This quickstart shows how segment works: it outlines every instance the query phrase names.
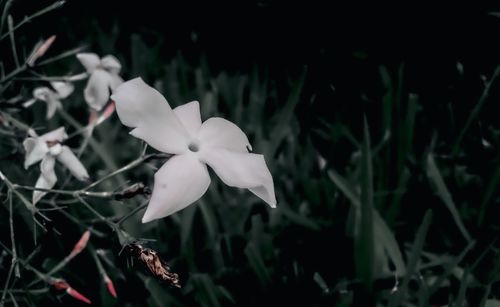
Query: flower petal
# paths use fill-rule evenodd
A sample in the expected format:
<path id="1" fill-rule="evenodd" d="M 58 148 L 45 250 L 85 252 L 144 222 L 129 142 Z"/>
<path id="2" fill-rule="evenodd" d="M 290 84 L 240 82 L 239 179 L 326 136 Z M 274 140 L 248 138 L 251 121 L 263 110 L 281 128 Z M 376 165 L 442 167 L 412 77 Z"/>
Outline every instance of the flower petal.
<path id="1" fill-rule="evenodd" d="M 101 69 L 96 69 L 91 75 L 89 79 L 86 87 L 84 90 L 84 97 L 89 106 L 98 111 L 99 111 L 105 106 L 109 99 L 110 95 L 110 87 L 111 79 L 109 73 Z"/>
<path id="2" fill-rule="evenodd" d="M 83 165 L 80 161 L 74 154 L 68 146 L 62 146 L 60 154 L 56 156 L 57 160 L 65 166 L 72 174 L 74 176 L 79 180 L 83 181 L 89 179 L 89 176 L 87 171 Z"/>
<path id="3" fill-rule="evenodd" d="M 38 99 L 33 98 L 27 101 L 22 104 L 23 106 L 23 107 L 27 108 L 34 104 L 37 100 Z"/>
<path id="4" fill-rule="evenodd" d="M 58 99 L 54 98 L 52 99 L 48 99 L 46 102 L 47 108 L 46 119 L 48 119 L 52 118 L 58 108 L 61 108 L 62 106 L 61 102 Z"/>
<path id="5" fill-rule="evenodd" d="M 143 82 L 141 78 L 135 78 L 124 83 L 117 88 L 111 98 L 115 101 L 117 114 L 124 125 L 135 128 L 130 134 L 145 141 L 151 146 L 160 151 L 173 154 L 180 154 L 187 151 L 189 143 L 188 133 L 168 104 L 164 97 L 157 91 Z"/>
<path id="6" fill-rule="evenodd" d="M 67 139 L 67 135 L 64 127 L 60 127 L 60 128 L 54 130 L 40 136 L 39 139 L 44 142 L 62 142 L 66 137 Z"/>
<path id="7" fill-rule="evenodd" d="M 173 109 L 174 113 L 181 122 L 188 132 L 192 138 L 196 137 L 199 130 L 202 124 L 201 119 L 199 101 L 193 101 L 177 107 Z"/>
<path id="8" fill-rule="evenodd" d="M 74 88 L 73 84 L 72 84 L 68 82 L 54 81 L 55 82 L 51 82 L 51 86 L 55 89 L 60 99 L 63 99 L 67 97 L 73 92 Z"/>
<path id="9" fill-rule="evenodd" d="M 38 87 L 33 90 L 33 97 L 34 97 L 39 100 L 46 101 L 48 100 L 50 96 L 54 96 L 55 94 L 52 90 L 47 87 Z"/>
<path id="10" fill-rule="evenodd" d="M 54 157 L 51 155 L 46 155 L 43 159 L 40 166 L 41 174 L 37 181 L 35 185 L 36 188 L 50 189 L 54 186 L 57 181 L 57 178 L 54 171 L 55 161 Z M 34 191 L 32 201 L 34 206 L 44 195 L 48 193 L 44 191 Z"/>
<path id="11" fill-rule="evenodd" d="M 276 201 L 272 176 L 265 162 L 263 155 L 248 153 L 235 152 L 222 148 L 202 148 L 199 154 L 200 160 L 204 161 L 211 167 L 224 183 L 232 187 L 247 188 L 253 193 L 262 199 L 272 207 L 276 207 Z"/>
<path id="12" fill-rule="evenodd" d="M 100 62 L 101 66 L 110 72 L 114 74 L 118 74 L 119 73 L 121 69 L 121 65 L 117 58 L 112 55 L 107 55 L 103 57 Z"/>
<path id="13" fill-rule="evenodd" d="M 198 160 L 195 155 L 191 153 L 186 153 L 188 154 L 172 156 L 155 174 L 153 193 L 147 209 L 142 219 L 143 224 L 144 223 L 167 216 L 183 209 L 199 199 L 205 193 L 208 188 L 210 183 L 210 179 L 208 171 L 205 165 Z"/>
<path id="14" fill-rule="evenodd" d="M 120 85 L 124 82 L 122 78 L 117 74 L 110 73 L 110 87 L 113 92 L 119 85 Z"/>
<path id="15" fill-rule="evenodd" d="M 198 134 L 198 137 L 201 147 L 211 147 L 222 148 L 233 151 L 244 153 L 248 153 L 252 148 L 245 133 L 237 126 L 233 123 L 222 118 L 216 117 L 208 119 L 202 124 Z"/>
<path id="16" fill-rule="evenodd" d="M 94 53 L 80 53 L 76 55 L 76 56 L 83 66 L 84 66 L 88 73 L 92 73 L 100 64 L 100 60 L 98 56 Z"/>
<path id="17" fill-rule="evenodd" d="M 26 169 L 33 164 L 39 162 L 47 154 L 49 150 L 47 144 L 43 141 L 38 138 L 29 137 L 23 141 L 23 145 L 25 150 L 25 157 L 24 168 Z"/>

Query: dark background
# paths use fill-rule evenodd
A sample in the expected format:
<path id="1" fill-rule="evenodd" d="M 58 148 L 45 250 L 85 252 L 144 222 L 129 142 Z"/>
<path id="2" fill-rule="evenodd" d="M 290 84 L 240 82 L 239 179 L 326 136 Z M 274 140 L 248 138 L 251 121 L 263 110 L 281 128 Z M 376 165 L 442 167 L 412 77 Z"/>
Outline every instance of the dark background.
<path id="1" fill-rule="evenodd" d="M 135 1 L 72 1 L 66 2 L 64 7 L 23 28 L 22 37 L 28 47 L 39 39 L 55 34 L 57 38 L 52 55 L 75 46 L 88 45 L 88 50 L 100 54 L 117 54 L 122 62 L 125 80 L 134 77 L 130 63 L 132 34 L 137 34 L 147 46 L 157 48 L 165 62 L 180 55 L 195 67 L 204 58 L 214 73 L 221 72 L 248 74 L 255 69 L 266 72 L 277 85 L 284 89 L 307 67 L 305 87 L 295 113 L 300 122 L 302 138 L 311 137 L 317 150 L 327 158 L 334 169 L 343 170 L 353 154 L 353 148 L 335 139 L 324 141 L 313 131 L 323 127 L 320 122 L 342 123 L 360 140 L 363 114 L 367 115 L 374 145 L 382 138 L 381 100 L 386 91 L 381 71 L 385 68 L 393 79 L 402 76 L 404 93 L 418 93 L 421 110 L 417 118 L 414 149 L 417 162 L 407 165 L 413 171 L 402 216 L 396 227 L 400 246 L 412 240 L 425 210 L 430 207 L 437 212 L 434 236 L 428 236 L 433 250 L 458 254 L 463 247 L 451 238 L 443 245 L 441 232 L 456 232 L 440 200 L 431 194 L 420 159 L 430 145 L 432 135 L 438 135 L 441 147 L 435 148 L 441 166 L 466 165 L 487 182 L 497 162 L 495 148 L 499 148 L 492 132 L 480 128 L 498 126 L 498 115 L 495 111 L 500 92 L 494 87 L 477 123 L 471 127 L 471 137 L 466 139 L 458 161 L 450 161 L 439 152 L 453 143 L 482 92 L 485 78 L 489 79 L 500 60 L 500 18 L 488 14 L 500 10 L 499 4 L 485 2 L 472 5 L 454 4 L 448 7 L 413 3 L 397 6 L 354 3 L 349 6 L 329 3 L 270 1 L 214 1 L 202 3 L 191 1 Z M 342 241 L 345 224 L 336 222 L 333 226 L 309 233 L 300 228 L 291 227 L 273 238 L 273 244 L 283 249 L 283 258 L 290 257 L 290 263 L 299 258 L 314 268 L 323 268 L 334 282 L 350 275 L 351 241 Z M 289 295 L 290 304 L 304 293 L 318 295 L 319 289 L 308 280 L 291 287 L 277 285 L 263 294 L 254 295 L 259 302 Z M 495 214 L 486 217 L 490 224 L 480 227 L 471 222 L 467 226 L 479 243 L 478 254 L 490 243 L 490 237 L 498 235 L 490 229 L 497 224 Z M 476 204 L 484 191 L 483 187 L 471 191 L 455 186 L 449 172 L 446 178 L 457 200 L 472 199 L 471 204 Z M 12 13 L 19 18 L 52 2 L 18 1 L 13 4 Z M 236 275 L 226 284 L 244 283 L 245 275 Z M 378 171 L 392 180 L 394 171 L 388 167 Z M 333 252 L 324 250 L 330 239 L 338 244 Z M 335 215 L 336 219 L 343 221 L 348 219 L 346 211 Z M 482 138 L 493 144 L 494 150 L 481 145 Z M 385 149 L 389 152 L 398 146 L 397 139 Z M 302 199 L 305 188 L 299 187 L 296 197 Z M 248 297 L 247 289 L 235 287 L 242 292 L 240 297 Z M 101 37 L 113 37 L 117 41 L 103 42 Z M 421 204 L 417 198 L 423 195 L 430 196 Z M 154 79 L 155 69 L 150 67 L 150 79 Z M 2 58 L 8 58 L 8 51 L 2 49 Z M 485 266 L 481 272 L 488 272 L 491 267 Z M 77 62 L 78 72 L 83 70 Z M 337 298 L 328 297 L 330 303 Z M 387 185 L 394 188 L 394 181 Z"/>

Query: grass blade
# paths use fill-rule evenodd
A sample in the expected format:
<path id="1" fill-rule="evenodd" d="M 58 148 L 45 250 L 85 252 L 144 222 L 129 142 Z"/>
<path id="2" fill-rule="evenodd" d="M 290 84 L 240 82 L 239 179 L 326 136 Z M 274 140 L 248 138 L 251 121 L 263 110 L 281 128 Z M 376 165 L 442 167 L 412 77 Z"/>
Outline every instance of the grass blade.
<path id="1" fill-rule="evenodd" d="M 359 222 L 359 231 L 355 239 L 355 254 L 356 272 L 358 277 L 364 284 L 367 290 L 371 293 L 374 274 L 374 243 L 373 198 L 372 166 L 369 130 L 367 122 L 365 117 L 364 124 L 364 139 L 362 145 L 361 176 L 361 207 L 359 211 L 360 215 Z"/>
<path id="2" fill-rule="evenodd" d="M 426 167 L 427 175 L 431 183 L 434 184 L 437 193 L 439 197 L 444 203 L 450 212 L 455 223 L 466 240 L 470 243 L 471 238 L 461 219 L 460 215 L 457 209 L 449 191 L 447 188 L 442 176 L 436 164 L 433 154 L 429 153 L 427 157 L 427 163 Z"/>
<path id="3" fill-rule="evenodd" d="M 404 298 L 408 290 L 408 286 L 411 279 L 417 268 L 418 261 L 420 257 L 430 225 L 432 221 L 432 211 L 428 210 L 425 215 L 421 224 L 417 232 L 416 236 L 408 262 L 406 273 L 403 279 L 401 286 L 392 298 L 390 302 L 389 307 L 393 307 L 400 306 L 401 302 Z"/>

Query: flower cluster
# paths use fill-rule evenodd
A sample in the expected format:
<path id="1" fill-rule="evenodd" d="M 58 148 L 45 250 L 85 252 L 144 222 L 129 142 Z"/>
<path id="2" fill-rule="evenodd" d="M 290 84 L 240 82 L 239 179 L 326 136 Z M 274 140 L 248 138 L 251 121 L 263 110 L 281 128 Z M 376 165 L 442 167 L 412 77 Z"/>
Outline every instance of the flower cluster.
<path id="1" fill-rule="evenodd" d="M 140 77 L 124 82 L 120 75 L 121 65 L 115 56 L 107 55 L 101 58 L 93 53 L 77 53 L 76 57 L 86 71 L 75 75 L 63 77 L 40 77 L 43 86 L 34 87 L 28 100 L 21 96 L 5 101 L 10 105 L 15 104 L 28 110 L 39 101 L 44 102 L 48 131 L 39 132 L 4 111 L 0 112 L 0 125 L 13 126 L 26 133 L 22 146 L 24 150 L 24 166 L 26 170 L 39 163 L 40 172 L 34 186 L 14 184 L 0 171 L 0 179 L 6 183 L 10 193 L 14 192 L 33 213 L 33 220 L 44 227 L 34 216 L 50 221 L 39 204 L 44 196 L 51 192 L 73 196 L 116 232 L 121 243 L 127 251 L 144 264 L 153 276 L 180 289 L 179 278 L 162 259 L 157 252 L 134 242 L 120 226 L 127 216 L 117 222 L 109 220 L 90 206 L 84 198 L 89 196 L 121 200 L 140 194 L 151 196 L 141 222 L 145 223 L 169 216 L 198 201 L 208 189 L 211 183 L 209 168 L 228 186 L 247 189 L 274 209 L 276 202 L 273 179 L 263 155 L 253 153 L 248 137 L 237 125 L 223 118 L 215 117 L 202 121 L 199 101 L 193 101 L 172 109 L 164 97 L 155 89 L 146 84 Z M 89 190 L 126 167 L 92 183 L 87 168 L 80 159 L 88 143 L 93 144 L 92 134 L 95 128 L 113 114 L 115 110 L 121 122 L 126 126 L 132 128 L 131 135 L 144 141 L 151 147 L 167 155 L 168 159 L 155 173 L 152 191 L 143 184 L 132 185 L 121 192 L 97 192 Z M 76 290 L 66 280 L 53 276 L 62 268 L 85 249 L 94 230 L 90 228 L 84 232 L 69 254 L 45 275 L 29 265 L 24 266 L 34 272 L 39 281 L 46 281 L 54 290 L 64 291 L 74 298 L 88 304 L 92 301 Z M 77 81 L 88 79 L 82 93 L 88 106 L 89 118 L 87 126 L 81 124 L 67 113 L 64 101 L 79 91 Z M 38 59 L 42 57 L 55 40 L 54 36 L 39 44 L 27 58 L 24 67 L 35 68 Z M 87 187 L 74 191 L 54 188 L 62 174 L 72 175 L 64 182 L 73 177 L 80 181 L 89 183 Z M 118 296 L 113 283 L 94 252 L 94 259 L 107 289 L 113 297 Z M 68 145 L 68 140 L 77 135 L 82 135 L 84 141 L 75 152 Z M 57 125 L 58 115 L 77 129 L 69 137 L 65 127 Z M 17 192 L 18 187 L 32 192 L 31 204 L 22 193 Z M 15 265 L 16 250 L 12 242 L 13 269 Z M 144 149 L 142 159 L 137 165 L 147 160 Z M 141 207 L 127 215 L 132 216 Z M 66 171 L 59 171 L 59 164 Z"/>
<path id="2" fill-rule="evenodd" d="M 89 179 L 87 170 L 70 148 L 62 143 L 67 137 L 64 126 L 39 136 L 33 130 L 29 130 L 29 137 L 24 140 L 23 144 L 25 151 L 25 161 L 24 165 L 26 169 L 30 166 L 41 161 L 40 166 L 41 174 L 35 184 L 35 190 L 32 197 L 32 203 L 35 204 L 46 194 L 48 190 L 54 187 L 57 181 L 56 173 L 54 169 L 56 160 L 66 167 L 74 177 L 81 181 L 85 181 Z M 117 59 L 111 55 L 104 56 L 101 60 L 95 53 L 80 53 L 76 56 L 86 70 L 85 75 L 89 77 L 84 93 L 84 98 L 90 108 L 89 131 L 109 117 L 114 111 L 114 103 L 109 103 L 110 92 L 123 82 L 119 74 L 122 66 Z M 44 101 L 47 107 L 46 116 L 47 120 L 51 119 L 55 114 L 57 110 L 63 108 L 62 100 L 70 96 L 74 91 L 74 85 L 67 81 L 52 81 L 49 86 L 38 87 L 33 90 L 33 98 L 22 104 L 26 109 L 38 101 Z M 82 79 L 80 74 L 69 79 L 74 81 Z M 108 103 L 108 106 L 100 114 L 96 113 L 101 111 Z"/>
<path id="3" fill-rule="evenodd" d="M 90 108 L 89 133 L 92 133 L 92 129 L 116 111 L 123 124 L 134 129 L 129 133 L 144 141 L 156 150 L 172 155 L 169 159 L 155 174 L 153 192 L 147 209 L 142 219 L 144 223 L 170 215 L 197 201 L 207 190 L 211 181 L 207 166 L 214 170 L 221 180 L 229 186 L 247 189 L 272 207 L 276 206 L 273 179 L 267 166 L 263 155 L 252 153 L 252 148 L 248 139 L 244 132 L 232 122 L 218 117 L 210 118 L 202 123 L 199 102 L 193 101 L 173 109 L 161 94 L 138 78 L 124 82 L 120 76 L 121 64 L 114 56 L 108 55 L 101 58 L 93 53 L 79 53 L 76 57 L 85 68 L 88 81 L 83 93 L 84 97 Z M 70 148 L 63 143 L 67 137 L 64 126 L 40 136 L 30 129 L 30 135 L 23 143 L 25 151 L 25 169 L 41 160 L 40 167 L 41 173 L 35 185 L 32 201 L 35 205 L 56 183 L 55 161 L 59 161 L 76 178 L 81 181 L 90 179 L 87 170 Z M 47 107 L 46 119 L 52 118 L 58 109 L 64 108 L 62 101 L 74 92 L 74 85 L 69 82 L 51 82 L 50 86 L 38 87 L 33 90 L 33 98 L 23 104 L 28 107 L 38 100 L 46 102 Z M 80 80 L 78 75 L 68 79 Z"/>

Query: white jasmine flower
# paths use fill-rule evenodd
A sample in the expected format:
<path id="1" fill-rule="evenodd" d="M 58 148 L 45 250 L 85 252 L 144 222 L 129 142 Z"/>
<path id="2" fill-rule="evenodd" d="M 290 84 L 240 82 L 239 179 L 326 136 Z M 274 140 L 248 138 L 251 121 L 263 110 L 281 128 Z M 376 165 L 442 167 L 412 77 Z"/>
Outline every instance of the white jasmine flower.
<path id="1" fill-rule="evenodd" d="M 87 180 L 89 176 L 85 168 L 68 146 L 59 144 L 67 137 L 64 126 L 40 136 L 36 136 L 33 131 L 30 137 L 24 140 L 23 145 L 26 153 L 24 165 L 25 169 L 34 164 L 40 161 L 41 174 L 35 185 L 36 188 L 51 189 L 57 181 L 57 178 L 54 169 L 56 159 L 61 163 L 79 180 Z M 47 193 L 43 191 L 34 191 L 32 200 L 34 205 Z"/>
<path id="2" fill-rule="evenodd" d="M 107 55 L 100 59 L 95 53 L 80 53 L 76 56 L 85 68 L 90 76 L 86 87 L 84 91 L 84 97 L 89 106 L 98 111 L 99 111 L 105 106 L 109 99 L 110 95 L 110 89 L 113 90 L 124 81 L 119 75 L 121 69 L 121 65 L 115 57 L 111 55 Z"/>
<path id="3" fill-rule="evenodd" d="M 61 100 L 69 96 L 73 91 L 74 87 L 70 82 L 51 82 L 52 89 L 48 87 L 38 87 L 33 90 L 33 96 L 34 98 L 22 104 L 25 107 L 29 107 L 34 103 L 39 100 L 44 101 L 47 105 L 47 111 L 46 118 L 49 119 L 54 115 L 57 109 L 62 107 Z"/>
<path id="4" fill-rule="evenodd" d="M 143 140 L 157 150 L 174 155 L 156 172 L 153 193 L 147 209 L 142 219 L 144 223 L 167 216 L 183 209 L 199 199 L 209 187 L 210 179 L 206 164 L 210 166 L 225 184 L 233 187 L 246 188 L 262 199 L 272 207 L 276 207 L 276 202 L 272 177 L 265 162 L 263 155 L 249 153 L 250 145 L 247 137 L 241 129 L 234 124 L 222 118 L 211 118 L 202 123 L 200 113 L 199 103 L 194 101 L 178 107 L 172 110 L 168 103 L 160 93 L 143 82 L 140 77 L 126 82 L 117 88 L 112 96 L 112 100 L 116 103 L 117 114 L 124 125 L 134 128 L 130 133 L 134 136 Z"/>

